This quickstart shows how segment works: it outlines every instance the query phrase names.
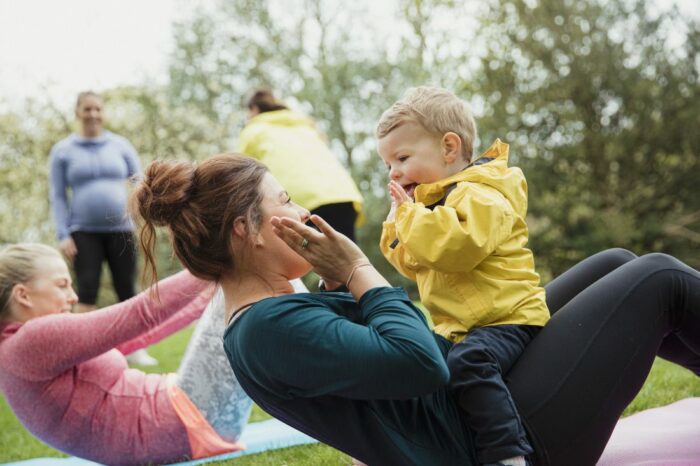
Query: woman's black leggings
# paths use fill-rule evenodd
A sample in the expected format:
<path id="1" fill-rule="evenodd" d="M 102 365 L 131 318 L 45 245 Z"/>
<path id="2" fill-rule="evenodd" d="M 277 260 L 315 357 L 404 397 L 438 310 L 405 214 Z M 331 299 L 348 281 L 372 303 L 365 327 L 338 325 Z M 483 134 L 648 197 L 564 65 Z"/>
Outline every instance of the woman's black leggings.
<path id="1" fill-rule="evenodd" d="M 550 283 L 546 288 L 552 319 L 529 345 L 506 379 L 535 451 L 533 459 L 536 465 L 594 465 L 601 454 L 619 417 L 641 388 L 657 355 L 681 365 L 700 375 L 700 273 L 672 257 L 659 253 L 640 257 L 621 249 L 612 249 L 586 259 Z"/>
<path id="2" fill-rule="evenodd" d="M 323 205 L 309 212 L 321 217 L 337 231 L 343 234 L 355 242 L 355 222 L 358 217 L 352 202 L 343 202 L 345 203 L 329 204 Z"/>
<path id="3" fill-rule="evenodd" d="M 115 291 L 120 302 L 135 296 L 135 280 L 137 260 L 137 252 L 133 232 L 114 232 L 100 233 L 77 231 L 71 234 L 78 252 L 74 261 L 79 302 L 92 305 L 96 303 L 100 284 L 103 260 L 107 260 L 110 270 Z"/>

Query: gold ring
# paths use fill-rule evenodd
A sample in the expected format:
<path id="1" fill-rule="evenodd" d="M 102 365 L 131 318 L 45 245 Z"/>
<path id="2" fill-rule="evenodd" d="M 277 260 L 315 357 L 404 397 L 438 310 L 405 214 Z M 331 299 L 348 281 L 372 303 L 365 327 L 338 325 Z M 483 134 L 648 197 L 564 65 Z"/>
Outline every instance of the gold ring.
<path id="1" fill-rule="evenodd" d="M 301 244 L 301 249 L 306 249 L 309 243 L 308 239 L 307 238 L 303 238 L 303 240 Z"/>

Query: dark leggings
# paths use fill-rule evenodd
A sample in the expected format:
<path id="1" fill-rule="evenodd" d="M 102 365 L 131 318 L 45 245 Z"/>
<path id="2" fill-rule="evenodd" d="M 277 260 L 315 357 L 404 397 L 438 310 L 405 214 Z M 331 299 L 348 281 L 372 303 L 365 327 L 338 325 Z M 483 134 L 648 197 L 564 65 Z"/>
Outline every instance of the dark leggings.
<path id="1" fill-rule="evenodd" d="M 548 304 L 553 317 L 527 348 L 507 377 L 508 384 L 534 448 L 533 461 L 535 465 L 594 465 L 601 454 L 619 417 L 641 388 L 657 355 L 681 365 L 700 375 L 700 274 L 674 258 L 661 254 L 651 254 L 638 258 L 628 251 L 614 248 L 586 259 L 553 281 L 546 287 Z"/>
<path id="2" fill-rule="evenodd" d="M 110 270 L 115 291 L 120 302 L 135 296 L 136 250 L 133 232 L 96 233 L 78 231 L 71 233 L 78 252 L 74 262 L 79 301 L 80 303 L 92 305 L 96 303 L 100 282 L 103 260 L 107 260 Z"/>
<path id="3" fill-rule="evenodd" d="M 337 231 L 343 234 L 355 242 L 355 222 L 357 218 L 357 213 L 352 202 L 339 203 L 323 205 L 310 212 L 321 217 Z"/>

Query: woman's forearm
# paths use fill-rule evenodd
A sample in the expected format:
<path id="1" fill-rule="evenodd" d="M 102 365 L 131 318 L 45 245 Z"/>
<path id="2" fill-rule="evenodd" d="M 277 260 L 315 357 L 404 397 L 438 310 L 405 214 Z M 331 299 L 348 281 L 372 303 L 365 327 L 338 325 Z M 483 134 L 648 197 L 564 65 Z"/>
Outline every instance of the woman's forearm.
<path id="1" fill-rule="evenodd" d="M 337 309 L 357 307 L 357 314 L 352 321 L 336 312 L 336 306 L 328 307 L 315 299 L 290 297 L 274 304 L 263 303 L 248 316 L 246 333 L 267 334 L 268 338 L 245 339 L 245 351 L 241 353 L 250 378 L 281 398 L 331 395 L 362 399 L 403 399 L 432 392 L 447 383 L 449 374 L 444 357 L 421 311 L 415 308 L 403 290 L 384 286 L 379 286 L 366 291 L 358 303 L 351 302 L 349 297 L 337 296 Z M 235 344 L 231 338 L 226 338 L 228 346 Z"/>
<path id="2" fill-rule="evenodd" d="M 381 287 L 389 287 L 390 283 L 368 262 L 365 264 L 360 264 L 352 271 L 346 286 L 355 299 L 359 302 L 363 295 L 370 289 Z"/>
<path id="3" fill-rule="evenodd" d="M 184 303 L 175 314 L 171 316 L 157 326 L 138 336 L 130 340 L 120 344 L 116 347 L 124 354 L 129 354 L 139 349 L 147 347 L 158 342 L 182 329 L 200 317 L 213 296 L 214 288 L 213 286 L 193 298 L 190 302 Z"/>
<path id="4" fill-rule="evenodd" d="M 189 305 L 202 309 L 206 304 L 197 302 L 198 298 L 205 301 L 208 296 L 202 297 L 212 285 L 196 278 L 187 272 L 181 272 L 162 281 L 160 289 L 160 299 L 150 296 L 147 290 L 126 301 L 87 314 L 55 314 L 30 320 L 21 328 L 22 338 L 15 338 L 11 343 L 17 346 L 14 354 L 35 354 L 35 357 L 23 358 L 27 378 L 38 380 L 49 378 L 75 365 L 97 356 L 141 335 L 158 326 L 170 317 Z"/>

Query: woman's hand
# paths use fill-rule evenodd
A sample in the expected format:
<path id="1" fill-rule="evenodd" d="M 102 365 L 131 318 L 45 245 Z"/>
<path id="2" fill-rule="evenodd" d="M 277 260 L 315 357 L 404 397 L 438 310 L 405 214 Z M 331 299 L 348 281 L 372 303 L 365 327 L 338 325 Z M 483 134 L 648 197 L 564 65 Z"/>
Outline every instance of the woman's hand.
<path id="1" fill-rule="evenodd" d="M 75 257 L 77 254 L 77 248 L 74 241 L 70 236 L 60 242 L 58 248 L 61 251 L 68 261 L 73 262 Z"/>
<path id="2" fill-rule="evenodd" d="M 295 251 L 307 260 L 312 266 L 314 271 L 326 281 L 346 284 L 352 271 L 359 265 L 369 264 L 369 260 L 356 244 L 342 234 L 336 231 L 318 215 L 311 215 L 311 221 L 318 227 L 318 231 L 298 221 L 284 217 L 272 217 L 270 221 L 273 227 L 273 231 Z"/>

